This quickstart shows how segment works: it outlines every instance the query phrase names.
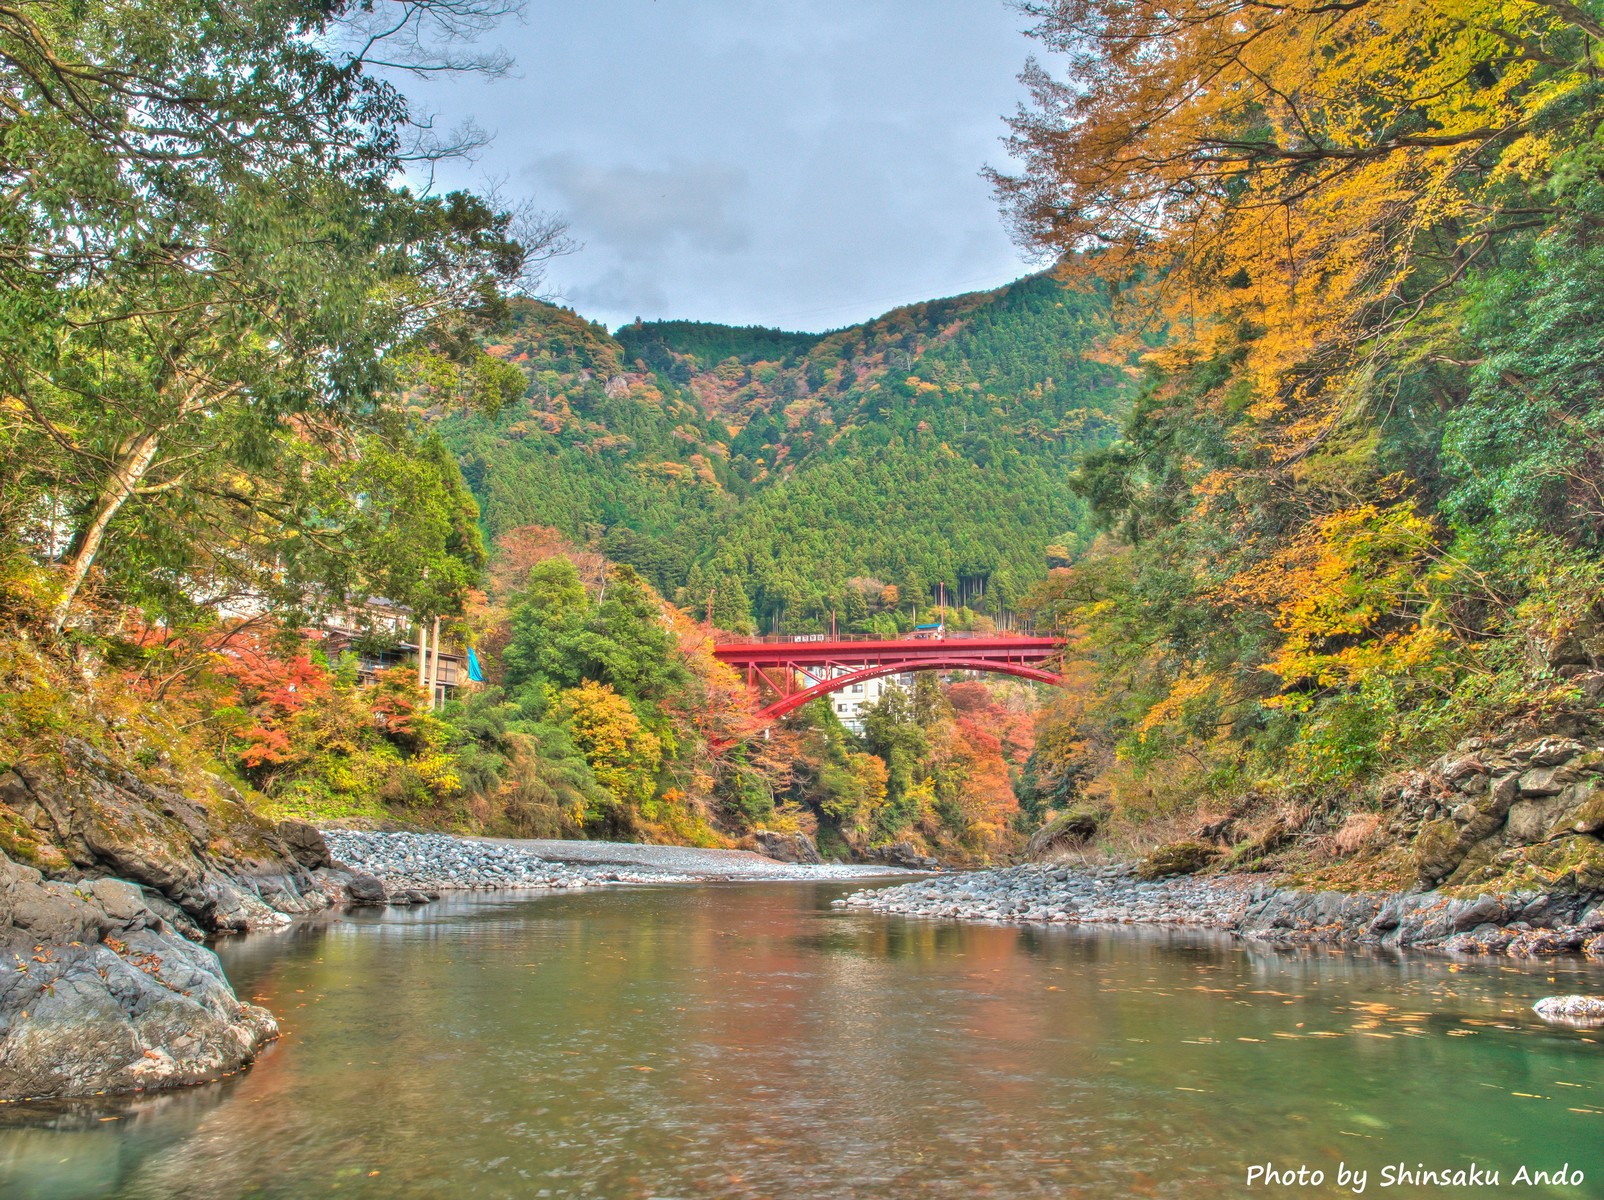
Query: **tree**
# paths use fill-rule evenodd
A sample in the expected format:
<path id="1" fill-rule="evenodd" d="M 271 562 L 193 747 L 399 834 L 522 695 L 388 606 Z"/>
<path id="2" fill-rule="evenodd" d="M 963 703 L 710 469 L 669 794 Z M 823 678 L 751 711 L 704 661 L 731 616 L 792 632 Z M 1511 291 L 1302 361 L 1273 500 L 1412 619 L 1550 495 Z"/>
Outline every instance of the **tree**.
<path id="1" fill-rule="evenodd" d="M 507 685 L 514 690 L 532 684 L 549 684 L 557 688 L 573 687 L 584 679 L 587 657 L 581 644 L 593 609 L 572 560 L 560 555 L 537 563 L 530 571 L 512 614 L 510 639 L 503 654 Z"/>
<path id="2" fill-rule="evenodd" d="M 653 798 L 656 773 L 660 765 L 661 744 L 655 735 L 645 729 L 628 701 L 605 684 L 588 681 L 561 692 L 559 709 L 564 723 L 571 729 L 575 745 L 585 754 L 597 782 L 610 793 L 608 812 L 587 812 L 587 819 L 622 818 L 624 824 Z"/>
<path id="3" fill-rule="evenodd" d="M 1590 170 L 1597 120 L 1597 46 L 1604 24 L 1583 5 L 1543 1 L 1510 5 L 1493 0 L 1343 3 L 1132 5 L 1115 0 L 1026 5 L 1040 22 L 1033 33 L 1068 64 L 1062 79 L 1037 62 L 1025 74 L 1034 105 L 1014 119 L 1011 148 L 1025 165 L 1021 174 L 992 176 L 1022 238 L 1064 256 L 1087 253 L 1082 265 L 1134 288 L 1152 307 L 1145 328 L 1166 319 L 1170 345 L 1154 357 L 1172 368 L 1238 351 L 1242 394 L 1276 462 L 1300 459 L 1327 437 L 1365 391 L 1367 358 L 1355 357 L 1362 345 L 1396 354 L 1398 340 L 1441 333 L 1424 315 L 1438 296 L 1509 244 L 1564 220 L 1577 201 L 1532 184 L 1551 174 Z"/>
<path id="4" fill-rule="evenodd" d="M 1013 123 L 1020 173 L 994 177 L 1020 235 L 1074 276 L 1096 275 L 1119 290 L 1108 360 L 1136 356 L 1144 371 L 1119 441 L 1089 453 L 1074 482 L 1108 537 L 1074 549 L 1072 569 L 1026 602 L 1079 634 L 1073 665 L 1094 684 L 1086 703 L 1065 704 L 1047 719 L 1033 771 L 1036 800 L 1085 792 L 1151 812 L 1279 793 L 1332 798 L 1372 772 L 1439 754 L 1466 734 L 1585 703 L 1558 680 L 1597 661 L 1584 646 L 1597 604 L 1603 355 L 1595 296 L 1604 205 L 1598 4 L 1428 0 L 1416 3 L 1134 5 L 1105 0 L 1030 5 L 1065 70 L 1030 68 L 1034 104 Z"/>
<path id="5" fill-rule="evenodd" d="M 294 558 L 300 536 L 313 542 L 361 502 L 353 495 L 337 510 L 307 508 L 306 460 L 349 460 L 357 436 L 396 438 L 398 430 L 383 420 L 385 399 L 408 384 L 492 407 L 521 389 L 521 378 L 479 348 L 472 334 L 499 313 L 500 293 L 560 242 L 560 229 L 542 226 L 543 244 L 520 245 L 512 217 L 471 196 L 419 197 L 390 185 L 408 155 L 413 116 L 398 92 L 361 67 L 379 41 L 349 55 L 332 48 L 341 18 L 372 6 L 124 0 L 89 7 L 39 0 L 0 13 L 0 75 L 10 99 L 0 118 L 0 177 L 13 201 L 0 216 L 0 390 L 6 396 L 0 433 L 8 455 L 3 504 L 61 566 L 53 624 L 64 625 L 92 568 L 105 562 L 118 596 L 138 602 L 149 579 L 168 591 L 192 575 L 243 571 Z M 436 6 L 421 4 L 400 24 L 414 33 Z M 457 6 L 466 20 L 492 6 Z"/>

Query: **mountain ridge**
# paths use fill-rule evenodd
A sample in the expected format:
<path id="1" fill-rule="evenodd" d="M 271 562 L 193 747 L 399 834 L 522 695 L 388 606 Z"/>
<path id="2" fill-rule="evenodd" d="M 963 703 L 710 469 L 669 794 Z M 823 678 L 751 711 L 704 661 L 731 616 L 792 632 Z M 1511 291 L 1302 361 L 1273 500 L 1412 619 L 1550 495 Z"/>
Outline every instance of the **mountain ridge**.
<path id="1" fill-rule="evenodd" d="M 900 306 L 870 321 L 821 334 L 686 321 L 636 322 L 612 332 L 569 309 L 523 300 L 488 349 L 526 373 L 526 396 L 495 419 L 448 415 L 438 423 L 482 505 L 487 530 L 495 537 L 521 525 L 547 525 L 635 567 L 677 603 L 700 610 L 712 597 L 716 619 L 734 628 L 814 628 L 848 610 L 859 625 L 874 617 L 851 598 L 890 587 L 906 600 L 893 619 L 904 622 L 932 595 L 949 595 L 998 620 L 1047 569 L 1048 556 L 1086 537 L 1085 510 L 1069 479 L 1082 454 L 1110 440 L 1123 399 L 1130 368 L 1097 360 L 1091 352 L 1107 317 L 1107 297 L 1039 273 L 996 289 Z"/>

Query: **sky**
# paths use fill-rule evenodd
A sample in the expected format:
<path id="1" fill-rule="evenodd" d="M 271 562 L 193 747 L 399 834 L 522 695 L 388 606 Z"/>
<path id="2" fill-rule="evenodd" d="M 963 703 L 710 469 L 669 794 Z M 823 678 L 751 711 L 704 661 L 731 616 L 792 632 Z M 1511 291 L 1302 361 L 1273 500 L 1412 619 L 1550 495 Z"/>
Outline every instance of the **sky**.
<path id="1" fill-rule="evenodd" d="M 543 289 L 587 317 L 615 327 L 639 316 L 822 330 L 857 323 L 903 303 L 997 286 L 1034 267 L 1011 242 L 981 168 L 1008 165 L 1004 119 L 1024 96 L 1017 77 L 1032 49 L 1023 15 L 997 0 L 530 0 L 523 21 L 504 20 L 480 45 L 505 49 L 517 64 L 504 78 L 442 77 L 408 89 L 447 126 L 469 119 L 492 137 L 473 163 L 442 167 L 437 182 L 450 186 L 498 184 L 501 193 L 562 214 L 581 249 L 550 264 Z"/>

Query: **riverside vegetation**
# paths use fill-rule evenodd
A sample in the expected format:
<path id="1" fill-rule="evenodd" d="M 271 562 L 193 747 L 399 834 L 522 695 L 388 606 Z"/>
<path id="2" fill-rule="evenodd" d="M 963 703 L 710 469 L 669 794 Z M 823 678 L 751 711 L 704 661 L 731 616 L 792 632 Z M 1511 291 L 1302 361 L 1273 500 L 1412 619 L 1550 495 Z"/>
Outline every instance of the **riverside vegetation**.
<path id="1" fill-rule="evenodd" d="M 188 937 L 270 924 L 372 891 L 334 866 L 313 824 L 352 820 L 526 836 L 604 835 L 712 846 L 807 833 L 836 858 L 895 852 L 968 865 L 1064 851 L 1141 859 L 1153 876 L 1247 871 L 1356 895 L 1446 886 L 1482 949 L 1581 949 L 1604 877 L 1600 439 L 1604 166 L 1597 6 L 1543 3 L 1141 8 L 1089 0 L 1029 7 L 1067 75 L 1031 68 L 1034 102 L 1013 123 L 1020 173 L 995 180 L 1019 232 L 1057 265 L 999 291 L 916 305 L 829 335 L 646 321 L 611 332 L 534 298 L 542 262 L 567 248 L 560 221 L 469 194 L 421 195 L 398 184 L 406 163 L 453 153 L 372 65 L 497 69 L 454 40 L 495 20 L 498 4 L 410 5 L 392 30 L 379 4 L 34 1 L 0 14 L 0 175 L 16 199 L 0 220 L 0 830 L 13 962 L 1 990 L 14 1095 L 177 1082 L 236 1068 L 272 1030 Z M 752 708 L 741 682 L 712 658 L 709 628 L 901 634 L 933 615 L 958 629 L 1026 621 L 1070 636 L 1065 688 L 1039 710 L 1031 689 L 966 681 L 893 690 L 852 736 L 821 703 L 721 755 Z M 404 665 L 365 683 L 318 630 L 377 597 L 483 651 L 489 687 L 433 711 Z M 83 986 L 135 1057 L 46 1079 L 81 1011 L 45 1004 L 59 980 Z"/>
<path id="2" fill-rule="evenodd" d="M 462 39 L 503 15 L 498 4 L 408 5 L 393 28 L 382 6 L 125 1 L 91 8 L 45 0 L 1 13 L 0 173 L 15 200 L 0 217 L 5 287 L 0 322 L 0 818 L 7 947 L 0 987 L 7 1097 L 174 1085 L 235 1070 L 274 1032 L 271 1017 L 235 999 L 200 937 L 275 925 L 334 903 L 420 897 L 336 868 L 309 819 L 361 818 L 515 834 L 598 833 L 722 845 L 756 830 L 784 838 L 827 816 L 836 854 L 911 837 L 974 858 L 1004 852 L 1016 834 L 1008 778 L 1026 748 L 991 731 L 1022 726 L 1023 697 L 923 695 L 879 724 L 883 757 L 855 746 L 822 710 L 756 749 L 718 758 L 710 746 L 751 704 L 695 626 L 632 569 L 538 527 L 499 529 L 497 572 L 482 591 L 488 558 L 478 506 L 441 431 L 471 412 L 486 420 L 525 397 L 529 377 L 495 350 L 547 257 L 565 248 L 560 222 L 467 194 L 420 195 L 398 184 L 404 164 L 465 149 L 441 142 L 373 65 L 497 69 L 464 55 Z M 376 597 L 484 646 L 495 686 L 438 713 L 423 702 L 407 669 L 359 682 L 353 657 L 330 652 L 320 627 Z M 385 649 L 385 634 L 367 630 L 361 646 Z"/>
<path id="3" fill-rule="evenodd" d="M 1598 888 L 1601 857 L 1592 811 L 1604 644 L 1598 479 L 1604 374 L 1604 166 L 1598 6 L 1538 2 L 1148 7 L 1078 0 L 1035 7 L 1038 35 L 1064 65 L 1029 72 L 1034 101 L 1012 124 L 1021 170 L 996 182 L 1023 238 L 1106 280 L 1119 296 L 1110 351 L 1141 351 L 1144 373 L 1117 441 L 1086 456 L 1075 483 L 1104 536 L 1038 593 L 1042 606 L 1076 631 L 1069 688 L 1044 722 L 1032 770 L 1055 807 L 1096 809 L 1112 844 L 1129 851 L 1176 841 L 1193 864 L 1276 869 L 1348 887 Z"/>

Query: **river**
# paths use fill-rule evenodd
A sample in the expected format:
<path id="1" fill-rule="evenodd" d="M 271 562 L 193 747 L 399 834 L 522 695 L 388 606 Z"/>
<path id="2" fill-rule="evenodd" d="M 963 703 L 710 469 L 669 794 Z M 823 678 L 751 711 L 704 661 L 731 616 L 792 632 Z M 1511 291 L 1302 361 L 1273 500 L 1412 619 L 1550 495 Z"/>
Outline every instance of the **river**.
<path id="1" fill-rule="evenodd" d="M 1339 1164 L 1368 1171 L 1368 1195 L 1604 1196 L 1604 1035 L 1542 1025 L 1528 1011 L 1533 999 L 1558 991 L 1604 991 L 1604 970 L 1580 961 L 1528 964 L 1266 947 L 1199 932 L 957 925 L 830 909 L 854 884 L 763 884 L 646 887 L 550 895 L 463 896 L 414 910 L 368 910 L 219 947 L 237 989 L 278 1013 L 285 1034 L 249 1072 L 176 1094 L 49 1108 L 0 1108 L 0 1195 L 19 1198 L 454 1197 L 1069 1197 L 1336 1195 Z M 1502 1172 L 1499 1189 L 1381 1188 L 1385 1166 L 1447 1170 L 1475 1164 Z M 1246 1187 L 1250 1165 L 1326 1171 L 1319 1188 Z M 1514 1186 L 1515 1171 L 1568 1166 L 1588 1176 L 1582 1187 Z"/>

